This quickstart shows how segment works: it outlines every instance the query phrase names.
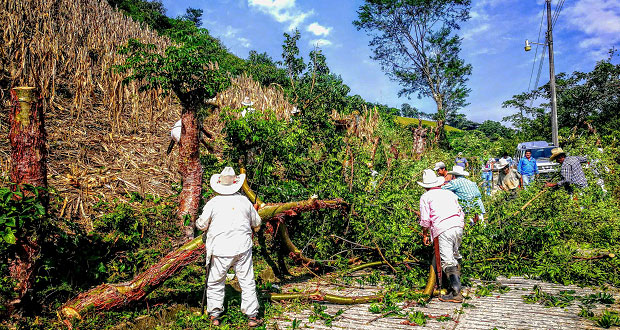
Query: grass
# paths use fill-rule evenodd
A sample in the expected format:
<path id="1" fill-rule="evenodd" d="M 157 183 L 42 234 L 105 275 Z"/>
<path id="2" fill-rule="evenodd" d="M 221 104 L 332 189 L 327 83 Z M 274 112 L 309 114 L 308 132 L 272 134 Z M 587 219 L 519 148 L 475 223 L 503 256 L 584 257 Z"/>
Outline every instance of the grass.
<path id="1" fill-rule="evenodd" d="M 412 124 L 417 124 L 419 119 L 415 118 L 401 117 L 397 116 L 395 120 L 399 123 L 405 126 Z M 428 120 L 422 120 L 422 125 L 425 126 L 432 127 L 436 127 L 436 122 Z M 460 132 L 461 130 L 457 128 L 447 125 L 445 127 L 446 131 L 449 131 Z"/>

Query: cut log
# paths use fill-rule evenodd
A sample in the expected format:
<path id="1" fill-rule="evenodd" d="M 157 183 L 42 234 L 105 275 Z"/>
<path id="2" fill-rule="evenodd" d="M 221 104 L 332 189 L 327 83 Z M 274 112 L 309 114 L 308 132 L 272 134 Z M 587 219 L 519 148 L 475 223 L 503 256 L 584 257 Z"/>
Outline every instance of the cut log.
<path id="1" fill-rule="evenodd" d="M 102 284 L 80 295 L 64 304 L 59 313 L 64 319 L 81 318 L 84 314 L 104 311 L 125 306 L 143 298 L 185 266 L 198 260 L 204 252 L 204 245 L 201 237 L 197 237 L 164 257 L 156 264 L 127 282 L 118 284 Z M 284 214 L 295 214 L 323 208 L 337 208 L 346 205 L 340 200 L 333 200 L 323 201 L 311 199 L 306 201 L 284 203 L 264 205 L 258 212 L 264 222 L 273 218 L 282 221 L 278 217 Z"/>
<path id="2" fill-rule="evenodd" d="M 47 188 L 47 174 L 46 159 L 47 155 L 43 108 L 42 100 L 35 88 L 31 87 L 16 87 L 11 90 L 11 106 L 9 112 L 9 118 L 10 128 L 9 137 L 11 148 L 11 159 L 10 180 L 17 185 L 11 185 L 12 189 L 19 189 L 26 194 L 30 193 L 23 185 L 30 185 L 38 187 Z M 33 283 L 33 275 L 40 250 L 38 233 L 35 231 L 39 224 L 28 222 L 23 227 L 18 229 L 16 244 L 10 248 L 12 256 L 9 261 L 9 268 L 10 276 L 18 283 L 16 288 L 17 298 L 9 303 L 8 310 L 12 311 L 15 305 L 19 304 L 21 300 Z M 38 196 L 47 214 L 48 195 L 45 190 L 41 190 Z"/>

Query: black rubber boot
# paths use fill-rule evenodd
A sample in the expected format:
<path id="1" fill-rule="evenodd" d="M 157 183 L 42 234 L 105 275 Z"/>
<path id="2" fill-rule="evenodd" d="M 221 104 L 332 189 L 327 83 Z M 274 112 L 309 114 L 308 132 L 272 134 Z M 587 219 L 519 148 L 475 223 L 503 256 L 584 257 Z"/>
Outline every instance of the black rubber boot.
<path id="1" fill-rule="evenodd" d="M 461 291 L 460 272 L 457 266 L 446 267 L 445 272 L 450 282 L 450 290 L 447 295 L 443 295 L 438 298 L 440 301 L 449 302 L 459 303 L 463 302 L 463 296 L 461 295 Z"/>

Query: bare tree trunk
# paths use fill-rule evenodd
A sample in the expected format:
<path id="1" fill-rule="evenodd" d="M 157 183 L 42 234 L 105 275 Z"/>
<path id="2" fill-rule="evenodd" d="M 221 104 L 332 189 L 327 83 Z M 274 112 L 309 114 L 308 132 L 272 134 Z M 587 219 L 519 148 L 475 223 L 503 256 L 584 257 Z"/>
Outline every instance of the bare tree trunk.
<path id="1" fill-rule="evenodd" d="M 11 107 L 9 112 L 11 156 L 12 166 L 10 172 L 10 180 L 16 184 L 13 189 L 21 188 L 26 184 L 47 188 L 47 175 L 46 160 L 47 152 L 42 101 L 37 91 L 32 87 L 16 87 L 11 90 Z M 36 224 L 26 223 L 17 233 L 17 241 L 14 247 L 14 254 L 9 266 L 10 276 L 18 282 L 16 289 L 17 298 L 10 303 L 9 309 L 11 310 L 19 303 L 33 283 L 33 274 L 40 250 L 38 235 L 34 229 Z M 48 200 L 48 194 L 43 190 L 40 195 L 41 201 L 47 212 Z M 29 193 L 24 188 L 23 193 Z"/>
<path id="2" fill-rule="evenodd" d="M 60 311 L 60 315 L 65 319 L 79 318 L 90 312 L 98 312 L 126 306 L 143 298 L 169 278 L 173 276 L 181 269 L 187 265 L 196 261 L 204 252 L 204 245 L 201 237 L 197 237 L 164 257 L 156 264 L 135 277 L 130 281 L 118 284 L 102 284 L 80 295 L 64 304 Z M 339 208 L 345 205 L 342 200 L 324 201 L 311 199 L 306 201 L 272 204 L 263 206 L 258 213 L 264 221 L 272 218 L 276 221 L 283 221 L 282 217 L 313 210 L 329 208 Z"/>
<path id="3" fill-rule="evenodd" d="M 182 127 L 179 152 L 179 172 L 182 177 L 182 190 L 179 197 L 179 207 L 177 215 L 183 229 L 186 240 L 194 238 L 194 226 L 197 215 L 201 195 L 202 183 L 202 168 L 199 157 L 199 134 L 197 122 L 197 112 L 194 106 L 185 106 L 183 110 L 182 119 Z"/>

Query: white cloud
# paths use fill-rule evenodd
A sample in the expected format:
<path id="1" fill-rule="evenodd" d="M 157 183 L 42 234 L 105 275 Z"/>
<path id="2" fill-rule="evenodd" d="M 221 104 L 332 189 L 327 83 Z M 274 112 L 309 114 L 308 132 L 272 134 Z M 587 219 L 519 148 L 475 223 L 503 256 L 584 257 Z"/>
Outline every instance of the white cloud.
<path id="1" fill-rule="evenodd" d="M 332 28 L 328 28 L 321 25 L 317 22 L 312 22 L 307 28 L 307 30 L 313 33 L 314 35 L 319 36 L 328 36 Z"/>
<path id="2" fill-rule="evenodd" d="M 467 30 L 462 34 L 463 38 L 467 40 L 471 39 L 475 36 L 489 30 L 490 26 L 489 24 L 485 23 L 486 24 L 481 24 L 477 26 Z"/>
<path id="3" fill-rule="evenodd" d="M 313 10 L 305 12 L 296 7 L 295 0 L 248 0 L 248 5 L 259 10 L 260 11 L 273 17 L 277 22 L 284 23 L 288 23 L 288 30 L 294 29 L 300 25 L 308 17 L 314 14 Z"/>
<path id="4" fill-rule="evenodd" d="M 310 46 L 323 47 L 327 47 L 332 45 L 333 44 L 330 40 L 324 39 L 314 39 L 309 41 Z"/>
<path id="5" fill-rule="evenodd" d="M 563 15 L 558 16 L 560 22 L 563 16 L 569 26 L 585 34 L 585 35 L 579 43 L 579 47 L 589 50 L 590 55 L 597 56 L 599 60 L 601 55 L 606 53 L 607 49 L 620 44 L 620 3 L 616 0 L 579 0 L 571 7 L 565 9 Z"/>
<path id="6" fill-rule="evenodd" d="M 244 48 L 248 48 L 252 45 L 251 44 L 249 40 L 249 39 L 242 37 L 237 38 L 237 39 Z"/>
<path id="7" fill-rule="evenodd" d="M 250 40 L 244 37 L 238 36 L 240 29 L 235 28 L 229 25 L 224 28 L 224 30 L 219 32 L 220 37 L 232 43 L 235 43 L 240 45 L 245 48 L 250 48 L 251 44 Z"/>

